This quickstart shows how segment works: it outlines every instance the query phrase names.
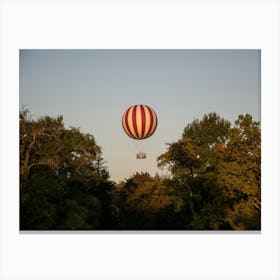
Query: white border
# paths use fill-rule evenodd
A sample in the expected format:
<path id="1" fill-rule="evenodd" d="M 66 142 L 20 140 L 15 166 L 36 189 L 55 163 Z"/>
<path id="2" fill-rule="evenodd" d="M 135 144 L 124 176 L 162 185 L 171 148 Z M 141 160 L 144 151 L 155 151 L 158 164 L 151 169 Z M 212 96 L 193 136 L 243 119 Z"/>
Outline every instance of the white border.
<path id="1" fill-rule="evenodd" d="M 279 237 L 279 103 L 279 2 L 270 0 L 216 1 L 44 1 L 1 1 L 1 175 L 1 209 L 0 279 L 189 279 L 280 279 Z M 227 48 L 250 48 L 262 50 L 262 197 L 263 206 L 261 234 L 114 234 L 19 234 L 18 227 L 18 61 L 18 50 L 25 48 L 184 48 L 188 49 Z"/>

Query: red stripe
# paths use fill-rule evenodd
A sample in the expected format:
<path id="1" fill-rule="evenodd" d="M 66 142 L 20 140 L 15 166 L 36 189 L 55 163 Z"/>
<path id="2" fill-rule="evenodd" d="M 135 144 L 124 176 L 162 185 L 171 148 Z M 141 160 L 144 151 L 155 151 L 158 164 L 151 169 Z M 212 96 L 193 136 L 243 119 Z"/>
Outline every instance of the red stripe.
<path id="1" fill-rule="evenodd" d="M 146 124 L 146 118 L 145 111 L 143 105 L 140 105 L 141 111 L 142 126 L 142 133 L 141 138 L 144 136 Z"/>
<path id="2" fill-rule="evenodd" d="M 122 124 L 123 128 L 127 135 L 128 134 L 130 137 L 129 132 L 127 126 L 126 119 L 128 110 L 126 110 L 123 116 L 122 120 Z"/>
<path id="3" fill-rule="evenodd" d="M 128 132 L 129 132 L 129 136 L 133 138 L 135 138 L 132 133 L 129 127 L 128 122 L 128 113 L 131 107 L 129 107 L 125 113 L 124 119 L 125 123 L 125 127 Z"/>
<path id="4" fill-rule="evenodd" d="M 150 116 L 150 126 L 147 134 L 146 137 L 149 137 L 152 132 L 151 131 L 154 123 L 154 119 L 151 109 L 147 106 L 146 106 L 149 112 Z"/>
<path id="5" fill-rule="evenodd" d="M 133 105 L 132 118 L 132 122 L 134 130 L 137 136 L 138 138 L 139 136 L 139 132 L 138 134 L 137 126 L 136 113 L 137 105 L 135 105 L 134 107 Z"/>
<path id="6" fill-rule="evenodd" d="M 155 131 L 157 128 L 158 123 L 157 118 L 157 116 L 154 111 L 153 111 L 155 115 L 155 120 L 154 118 L 155 126 L 151 134 L 152 135 Z"/>

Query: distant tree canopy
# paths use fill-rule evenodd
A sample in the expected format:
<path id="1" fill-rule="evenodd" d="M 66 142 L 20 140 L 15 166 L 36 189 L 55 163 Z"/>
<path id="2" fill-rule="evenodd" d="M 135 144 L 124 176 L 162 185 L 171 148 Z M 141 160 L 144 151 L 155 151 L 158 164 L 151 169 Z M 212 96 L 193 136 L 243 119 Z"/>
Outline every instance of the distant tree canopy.
<path id="1" fill-rule="evenodd" d="M 71 229 L 90 230 L 253 230 L 260 229 L 261 207 L 261 170 L 261 145 L 260 123 L 254 121 L 250 115 L 240 115 L 233 125 L 215 113 L 206 114 L 201 120 L 196 119 L 185 127 L 181 138 L 176 142 L 170 144 L 166 152 L 158 157 L 159 168 L 166 168 L 171 172 L 169 177 L 152 176 L 148 173 L 136 173 L 118 184 L 109 180 L 109 173 L 102 156 L 101 147 L 97 145 L 92 135 L 82 133 L 76 128 L 64 128 L 62 115 L 55 118 L 48 116 L 33 120 L 27 110 L 20 113 L 20 228 L 24 230 L 67 230 Z"/>

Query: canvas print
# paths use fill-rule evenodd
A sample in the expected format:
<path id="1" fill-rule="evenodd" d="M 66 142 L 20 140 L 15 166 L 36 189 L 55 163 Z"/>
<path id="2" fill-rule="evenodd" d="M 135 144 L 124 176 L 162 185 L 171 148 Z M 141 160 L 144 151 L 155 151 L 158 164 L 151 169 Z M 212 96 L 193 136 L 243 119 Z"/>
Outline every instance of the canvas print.
<path id="1" fill-rule="evenodd" d="M 261 230 L 261 118 L 260 112 L 261 82 L 261 51 L 257 49 L 220 50 L 154 49 L 55 50 L 21 49 L 19 53 L 19 108 L 20 216 L 19 227 L 21 231 L 47 230 L 52 231 L 164 231 L 251 231 Z"/>

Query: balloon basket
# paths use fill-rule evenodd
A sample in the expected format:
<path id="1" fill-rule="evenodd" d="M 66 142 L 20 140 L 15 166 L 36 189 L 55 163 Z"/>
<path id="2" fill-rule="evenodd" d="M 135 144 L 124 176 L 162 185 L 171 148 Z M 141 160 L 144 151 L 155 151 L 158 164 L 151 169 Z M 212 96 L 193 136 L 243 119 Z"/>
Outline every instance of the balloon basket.
<path id="1" fill-rule="evenodd" d="M 146 153 L 140 152 L 136 154 L 136 158 L 139 159 L 145 159 L 146 157 Z"/>

